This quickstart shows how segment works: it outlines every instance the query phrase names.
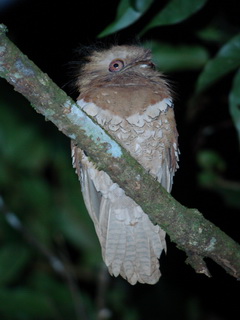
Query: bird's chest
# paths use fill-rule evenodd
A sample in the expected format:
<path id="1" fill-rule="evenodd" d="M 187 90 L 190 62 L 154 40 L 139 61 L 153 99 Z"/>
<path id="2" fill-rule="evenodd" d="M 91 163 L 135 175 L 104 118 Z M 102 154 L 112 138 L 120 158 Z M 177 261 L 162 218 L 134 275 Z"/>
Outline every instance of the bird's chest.
<path id="1" fill-rule="evenodd" d="M 88 102 L 93 103 L 102 109 L 108 111 L 114 115 L 124 118 L 130 117 L 135 114 L 143 114 L 150 105 L 153 105 L 162 100 L 168 97 L 167 93 L 162 91 L 161 88 L 144 85 L 136 85 L 129 83 L 128 85 L 122 86 L 110 84 L 103 87 L 96 87 L 92 88 L 86 93 L 81 97 L 84 101 Z"/>
<path id="2" fill-rule="evenodd" d="M 135 112 L 116 112 L 110 108 L 103 108 L 100 102 L 101 107 L 93 102 L 87 102 L 83 99 L 78 100 L 79 106 L 88 114 L 93 118 L 112 136 L 126 149 L 130 152 L 132 156 L 136 159 L 148 170 L 151 166 L 152 160 L 161 156 L 163 150 L 169 142 L 168 141 L 168 134 L 171 128 L 171 118 L 172 108 L 168 108 L 171 106 L 171 101 L 166 98 L 157 103 L 148 105 L 141 108 L 136 108 L 134 104 L 135 97 L 131 98 L 126 96 L 122 100 L 127 104 L 121 104 L 117 103 L 117 107 L 131 105 L 133 104 L 135 108 Z M 105 97 L 105 103 L 108 104 Z M 168 109 L 171 109 L 169 114 Z"/>

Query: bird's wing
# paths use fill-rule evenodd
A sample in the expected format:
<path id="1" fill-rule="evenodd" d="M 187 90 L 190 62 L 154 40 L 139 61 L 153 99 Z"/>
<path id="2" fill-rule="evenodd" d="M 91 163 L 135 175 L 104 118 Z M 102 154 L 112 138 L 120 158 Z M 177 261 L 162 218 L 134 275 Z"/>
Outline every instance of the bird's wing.
<path id="1" fill-rule="evenodd" d="M 115 276 L 120 275 L 133 285 L 137 282 L 153 284 L 159 280 L 160 274 L 158 257 L 159 258 L 163 249 L 166 249 L 165 240 L 165 233 L 158 225 L 154 226 L 148 217 L 136 203 L 132 199 L 125 195 L 125 193 L 116 183 L 115 184 L 105 172 L 97 170 L 87 157 L 82 150 L 75 146 L 72 146 L 73 164 L 80 179 L 84 200 L 88 211 L 94 223 L 95 227 L 102 249 L 103 258 L 111 274 Z"/>
<path id="2" fill-rule="evenodd" d="M 126 196 L 124 191 L 114 182 L 110 178 L 105 172 L 97 170 L 84 153 L 78 147 L 73 148 L 74 165 L 80 178 L 84 200 L 89 213 L 93 221 L 102 249 L 103 258 L 110 271 L 114 276 L 121 275 L 133 285 L 137 282 L 153 284 L 157 282 L 160 276 L 159 265 L 159 258 L 163 249 L 166 249 L 165 238 L 165 232 L 158 226 L 154 226 L 142 209 L 130 198 Z M 160 182 L 166 190 L 170 192 L 174 173 L 177 167 L 178 154 L 177 141 L 177 134 L 171 101 L 165 98 L 164 100 L 149 106 L 144 112 L 123 118 L 106 109 L 100 108 L 95 104 L 79 100 L 78 103 L 82 109 L 92 117 L 124 147 L 130 152 L 132 156 Z"/>

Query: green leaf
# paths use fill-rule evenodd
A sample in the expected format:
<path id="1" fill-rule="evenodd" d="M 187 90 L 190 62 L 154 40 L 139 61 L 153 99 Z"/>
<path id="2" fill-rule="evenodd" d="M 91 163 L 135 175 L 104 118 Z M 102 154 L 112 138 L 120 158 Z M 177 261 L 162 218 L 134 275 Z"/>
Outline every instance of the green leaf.
<path id="1" fill-rule="evenodd" d="M 210 150 L 206 149 L 208 150 L 203 150 L 197 153 L 197 161 L 199 165 L 204 171 L 209 172 L 222 172 L 225 170 L 226 166 L 225 162 L 219 154 L 212 150 Z"/>
<path id="2" fill-rule="evenodd" d="M 54 309 L 51 302 L 51 299 L 43 294 L 38 293 L 28 289 L 18 288 L 20 289 L 8 289 L 0 288 L 0 310 L 1 318 L 5 319 L 4 318 L 4 314 L 10 319 L 24 319 L 28 320 L 33 319 L 58 319 L 56 315 L 57 312 Z"/>
<path id="3" fill-rule="evenodd" d="M 196 70 L 201 68 L 205 65 L 208 60 L 208 54 L 207 50 L 203 47 L 195 45 L 182 45 L 174 46 L 166 43 L 162 43 L 155 41 L 151 42 L 145 42 L 143 45 L 147 48 L 151 48 L 153 56 L 154 56 L 154 60 L 159 69 L 164 72 L 169 72 L 187 70 Z"/>
<path id="4" fill-rule="evenodd" d="M 198 11 L 204 6 L 207 1 L 208 0 L 172 0 L 168 2 L 168 3 L 150 22 L 143 30 L 141 33 L 141 35 L 147 31 L 148 30 L 155 27 L 166 25 L 175 24 L 180 22 L 188 18 L 192 15 Z"/>
<path id="5" fill-rule="evenodd" d="M 153 0 L 122 0 L 119 4 L 117 11 L 117 15 L 115 21 L 105 28 L 98 36 L 100 38 L 108 35 L 118 31 L 127 27 L 135 22 L 146 12 L 153 2 Z"/>
<path id="6" fill-rule="evenodd" d="M 233 38 L 229 42 L 223 46 L 216 56 L 216 57 L 209 61 L 200 75 L 198 79 L 196 88 L 197 94 L 207 88 L 231 71 L 239 67 L 240 65 L 240 33 Z"/>
<path id="7" fill-rule="evenodd" d="M 204 28 L 196 32 L 196 34 L 200 40 L 204 41 L 205 42 L 210 42 L 215 44 L 219 46 L 222 45 L 230 39 L 235 34 L 230 34 L 229 30 L 223 28 L 219 28 L 219 27 L 218 23 L 214 22 Z"/>
<path id="8" fill-rule="evenodd" d="M 239 142 L 240 140 L 240 70 L 238 70 L 238 71 L 234 78 L 233 82 L 233 86 L 229 96 L 229 101 L 230 113 L 231 115 L 237 131 L 238 132 Z"/>
<path id="9" fill-rule="evenodd" d="M 64 319 L 75 319 L 74 314 L 73 300 L 72 297 L 71 292 L 65 282 L 61 281 L 58 279 L 52 276 L 52 274 L 42 270 L 37 269 L 37 272 L 31 274 L 31 279 L 29 279 L 29 284 L 30 282 L 31 287 L 34 291 L 47 296 L 51 300 L 53 305 L 56 306 L 57 311 L 63 316 L 64 314 Z"/>
<path id="10" fill-rule="evenodd" d="M 19 277 L 21 271 L 29 260 L 30 254 L 29 250 L 25 247 L 21 246 L 17 244 L 10 244 L 3 246 L 0 250 L 0 285 L 8 283 L 14 280 L 18 277 Z"/>

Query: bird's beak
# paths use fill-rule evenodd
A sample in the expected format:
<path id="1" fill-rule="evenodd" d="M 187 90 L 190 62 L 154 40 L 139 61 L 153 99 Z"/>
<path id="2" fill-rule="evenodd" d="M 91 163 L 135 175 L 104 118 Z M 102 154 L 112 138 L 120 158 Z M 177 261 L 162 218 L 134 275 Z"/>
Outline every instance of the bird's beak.
<path id="1" fill-rule="evenodd" d="M 151 62 L 153 61 L 147 60 L 143 61 L 137 61 L 130 64 L 124 67 L 121 71 L 124 71 L 128 69 L 132 68 L 136 66 L 139 66 L 141 68 L 154 68 L 154 64 Z"/>

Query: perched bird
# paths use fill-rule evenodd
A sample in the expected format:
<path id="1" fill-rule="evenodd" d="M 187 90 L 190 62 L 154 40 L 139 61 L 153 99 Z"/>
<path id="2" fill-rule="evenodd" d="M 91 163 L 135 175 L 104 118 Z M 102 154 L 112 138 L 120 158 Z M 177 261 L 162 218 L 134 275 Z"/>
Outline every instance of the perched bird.
<path id="1" fill-rule="evenodd" d="M 77 80 L 77 85 L 80 92 L 78 99 L 78 105 L 113 137 L 153 176 L 157 179 L 169 193 L 171 189 L 174 175 L 177 168 L 178 154 L 178 134 L 176 128 L 170 89 L 162 74 L 155 70 L 150 50 L 137 46 L 113 46 L 107 50 L 94 51 L 86 60 Z M 93 221 L 102 249 L 102 255 L 111 275 L 116 276 L 120 275 L 133 285 L 137 282 L 154 284 L 160 279 L 159 260 L 162 251 L 166 250 L 165 233 L 158 225 L 154 225 L 138 204 L 125 194 L 124 190 L 111 180 L 108 174 L 99 170 L 91 163 L 83 150 L 72 144 L 73 164 L 79 177 L 86 207 Z"/>

